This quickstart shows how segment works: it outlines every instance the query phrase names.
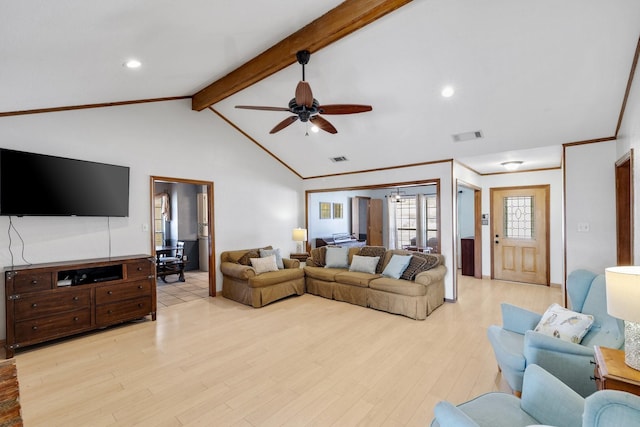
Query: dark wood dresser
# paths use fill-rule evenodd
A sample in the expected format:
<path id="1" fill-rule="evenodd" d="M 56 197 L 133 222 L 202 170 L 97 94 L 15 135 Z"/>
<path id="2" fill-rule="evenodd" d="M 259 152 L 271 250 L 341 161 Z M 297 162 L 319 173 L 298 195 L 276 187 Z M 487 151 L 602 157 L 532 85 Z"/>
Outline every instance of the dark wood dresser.
<path id="1" fill-rule="evenodd" d="M 155 261 L 148 254 L 67 262 L 42 264 L 5 268 L 6 316 L 6 358 L 13 357 L 16 349 L 58 338 L 141 318 L 151 314 L 152 321 L 156 319 Z"/>

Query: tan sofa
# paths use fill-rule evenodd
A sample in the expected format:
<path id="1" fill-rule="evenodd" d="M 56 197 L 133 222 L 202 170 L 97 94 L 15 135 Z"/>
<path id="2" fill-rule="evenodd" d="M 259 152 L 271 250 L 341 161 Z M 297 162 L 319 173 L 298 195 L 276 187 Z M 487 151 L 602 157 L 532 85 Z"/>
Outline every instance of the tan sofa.
<path id="1" fill-rule="evenodd" d="M 350 271 L 346 268 L 324 268 L 324 255 L 326 247 L 313 249 L 304 269 L 307 292 L 316 295 L 405 316 L 422 321 L 444 302 L 444 278 L 446 271 L 442 254 L 425 254 L 404 250 L 386 250 L 381 247 L 372 247 L 366 246 L 362 248 L 349 248 L 349 263 L 351 264 L 354 255 L 362 255 L 379 253 L 381 257 L 375 274 Z M 431 269 L 418 272 L 413 280 L 395 279 L 380 275 L 394 254 L 411 255 L 428 258 Z"/>
<path id="2" fill-rule="evenodd" d="M 251 266 L 249 258 L 259 258 L 259 249 L 247 249 L 221 252 L 220 267 L 223 277 L 222 293 L 224 297 L 238 302 L 258 308 L 280 299 L 293 295 L 302 295 L 305 291 L 304 271 L 300 267 L 300 262 L 296 260 L 283 258 L 284 269 L 257 274 L 255 269 Z M 273 249 L 269 246 L 262 249 Z"/>

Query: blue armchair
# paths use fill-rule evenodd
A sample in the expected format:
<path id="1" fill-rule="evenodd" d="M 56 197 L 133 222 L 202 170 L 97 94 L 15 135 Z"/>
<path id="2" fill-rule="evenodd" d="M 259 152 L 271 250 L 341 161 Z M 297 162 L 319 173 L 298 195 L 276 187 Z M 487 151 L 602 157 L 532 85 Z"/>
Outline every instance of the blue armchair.
<path id="1" fill-rule="evenodd" d="M 533 331 L 542 315 L 508 304 L 502 304 L 503 327 L 493 325 L 488 328 L 488 337 L 492 346 L 500 369 L 504 378 L 516 395 L 522 391 L 523 375 L 527 366 L 531 364 L 537 364 L 558 378 L 576 392 L 585 397 L 596 391 L 595 383 L 591 379 L 593 372 L 594 345 L 618 349 L 624 346 L 624 322 L 607 314 L 606 305 L 605 277 L 585 270 L 576 270 L 570 274 L 567 280 L 567 291 L 572 311 L 594 315 L 594 322 L 589 332 L 585 335 L 580 344 L 568 342 Z"/>
<path id="2" fill-rule="evenodd" d="M 512 427 L 538 425 L 542 424 L 561 427 L 606 427 L 613 426 L 640 427 L 640 397 L 624 392 L 608 390 L 597 392 L 585 399 L 543 369 L 536 365 L 529 365 L 524 373 L 522 395 L 521 399 L 509 394 L 497 392 L 487 393 L 457 407 L 446 401 L 439 402 L 434 409 L 435 418 L 430 427 Z"/>

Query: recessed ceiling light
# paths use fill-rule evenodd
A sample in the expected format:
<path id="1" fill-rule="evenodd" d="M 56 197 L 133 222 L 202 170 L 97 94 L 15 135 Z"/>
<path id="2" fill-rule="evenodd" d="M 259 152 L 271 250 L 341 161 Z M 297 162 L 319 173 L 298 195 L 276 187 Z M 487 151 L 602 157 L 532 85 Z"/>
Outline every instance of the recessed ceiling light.
<path id="1" fill-rule="evenodd" d="M 455 93 L 455 89 L 451 86 L 446 86 L 442 89 L 441 94 L 442 96 L 446 98 L 452 97 Z"/>
<path id="2" fill-rule="evenodd" d="M 128 68 L 133 69 L 139 68 L 141 66 L 141 62 L 135 59 L 131 59 L 127 61 L 123 64 L 123 65 Z"/>
<path id="3" fill-rule="evenodd" d="M 523 162 L 524 161 L 508 161 L 506 162 L 502 162 L 501 164 L 506 170 L 510 171 L 514 171 L 518 169 Z"/>

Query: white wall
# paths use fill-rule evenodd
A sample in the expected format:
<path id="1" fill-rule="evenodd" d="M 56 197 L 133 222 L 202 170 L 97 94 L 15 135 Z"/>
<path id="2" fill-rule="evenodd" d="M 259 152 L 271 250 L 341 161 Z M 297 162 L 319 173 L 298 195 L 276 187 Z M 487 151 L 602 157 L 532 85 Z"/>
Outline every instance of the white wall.
<path id="1" fill-rule="evenodd" d="M 616 222 L 615 183 L 616 141 L 595 143 L 565 147 L 566 225 L 566 262 L 567 274 L 574 270 L 583 268 L 598 273 L 603 273 L 605 268 L 616 264 Z M 579 227 L 583 230 L 588 226 L 588 231 L 581 231 Z"/>
<path id="2" fill-rule="evenodd" d="M 640 201 L 640 158 L 637 157 L 640 153 L 640 112 L 640 67 L 637 67 L 635 73 L 634 80 L 627 103 L 625 112 L 618 135 L 616 158 L 618 159 L 622 157 L 632 149 L 634 150 L 633 171 L 633 184 L 634 188 L 633 201 Z M 634 265 L 640 265 L 640 209 L 634 204 L 634 216 L 633 221 L 634 225 Z"/>
<path id="3" fill-rule="evenodd" d="M 129 218 L 110 218 L 112 256 L 151 253 L 151 231 L 143 231 L 143 224 L 150 224 L 151 210 L 150 175 L 210 181 L 214 181 L 216 263 L 221 251 L 270 244 L 287 252 L 295 250 L 295 243 L 291 239 L 291 230 L 304 222 L 304 205 L 300 179 L 294 175 L 211 112 L 192 112 L 189 100 L 175 101 L 8 117 L 0 118 L 0 147 L 130 166 L 130 207 Z M 57 217 L 13 217 L 13 223 L 25 241 L 24 258 L 31 263 L 36 263 L 104 257 L 109 255 L 109 238 L 106 218 Z M 0 234 L 0 262 L 5 266 L 22 264 L 20 243 L 16 235 L 12 234 L 13 262 L 10 255 L 8 238 L 6 232 Z M 0 334 L 4 337 L 4 303 L 0 307 Z M 9 217 L 0 217 L 0 229 L 8 230 Z M 221 289 L 221 277 L 218 269 L 217 288 Z M 4 285 L 1 285 L 0 294 L 4 299 Z"/>

